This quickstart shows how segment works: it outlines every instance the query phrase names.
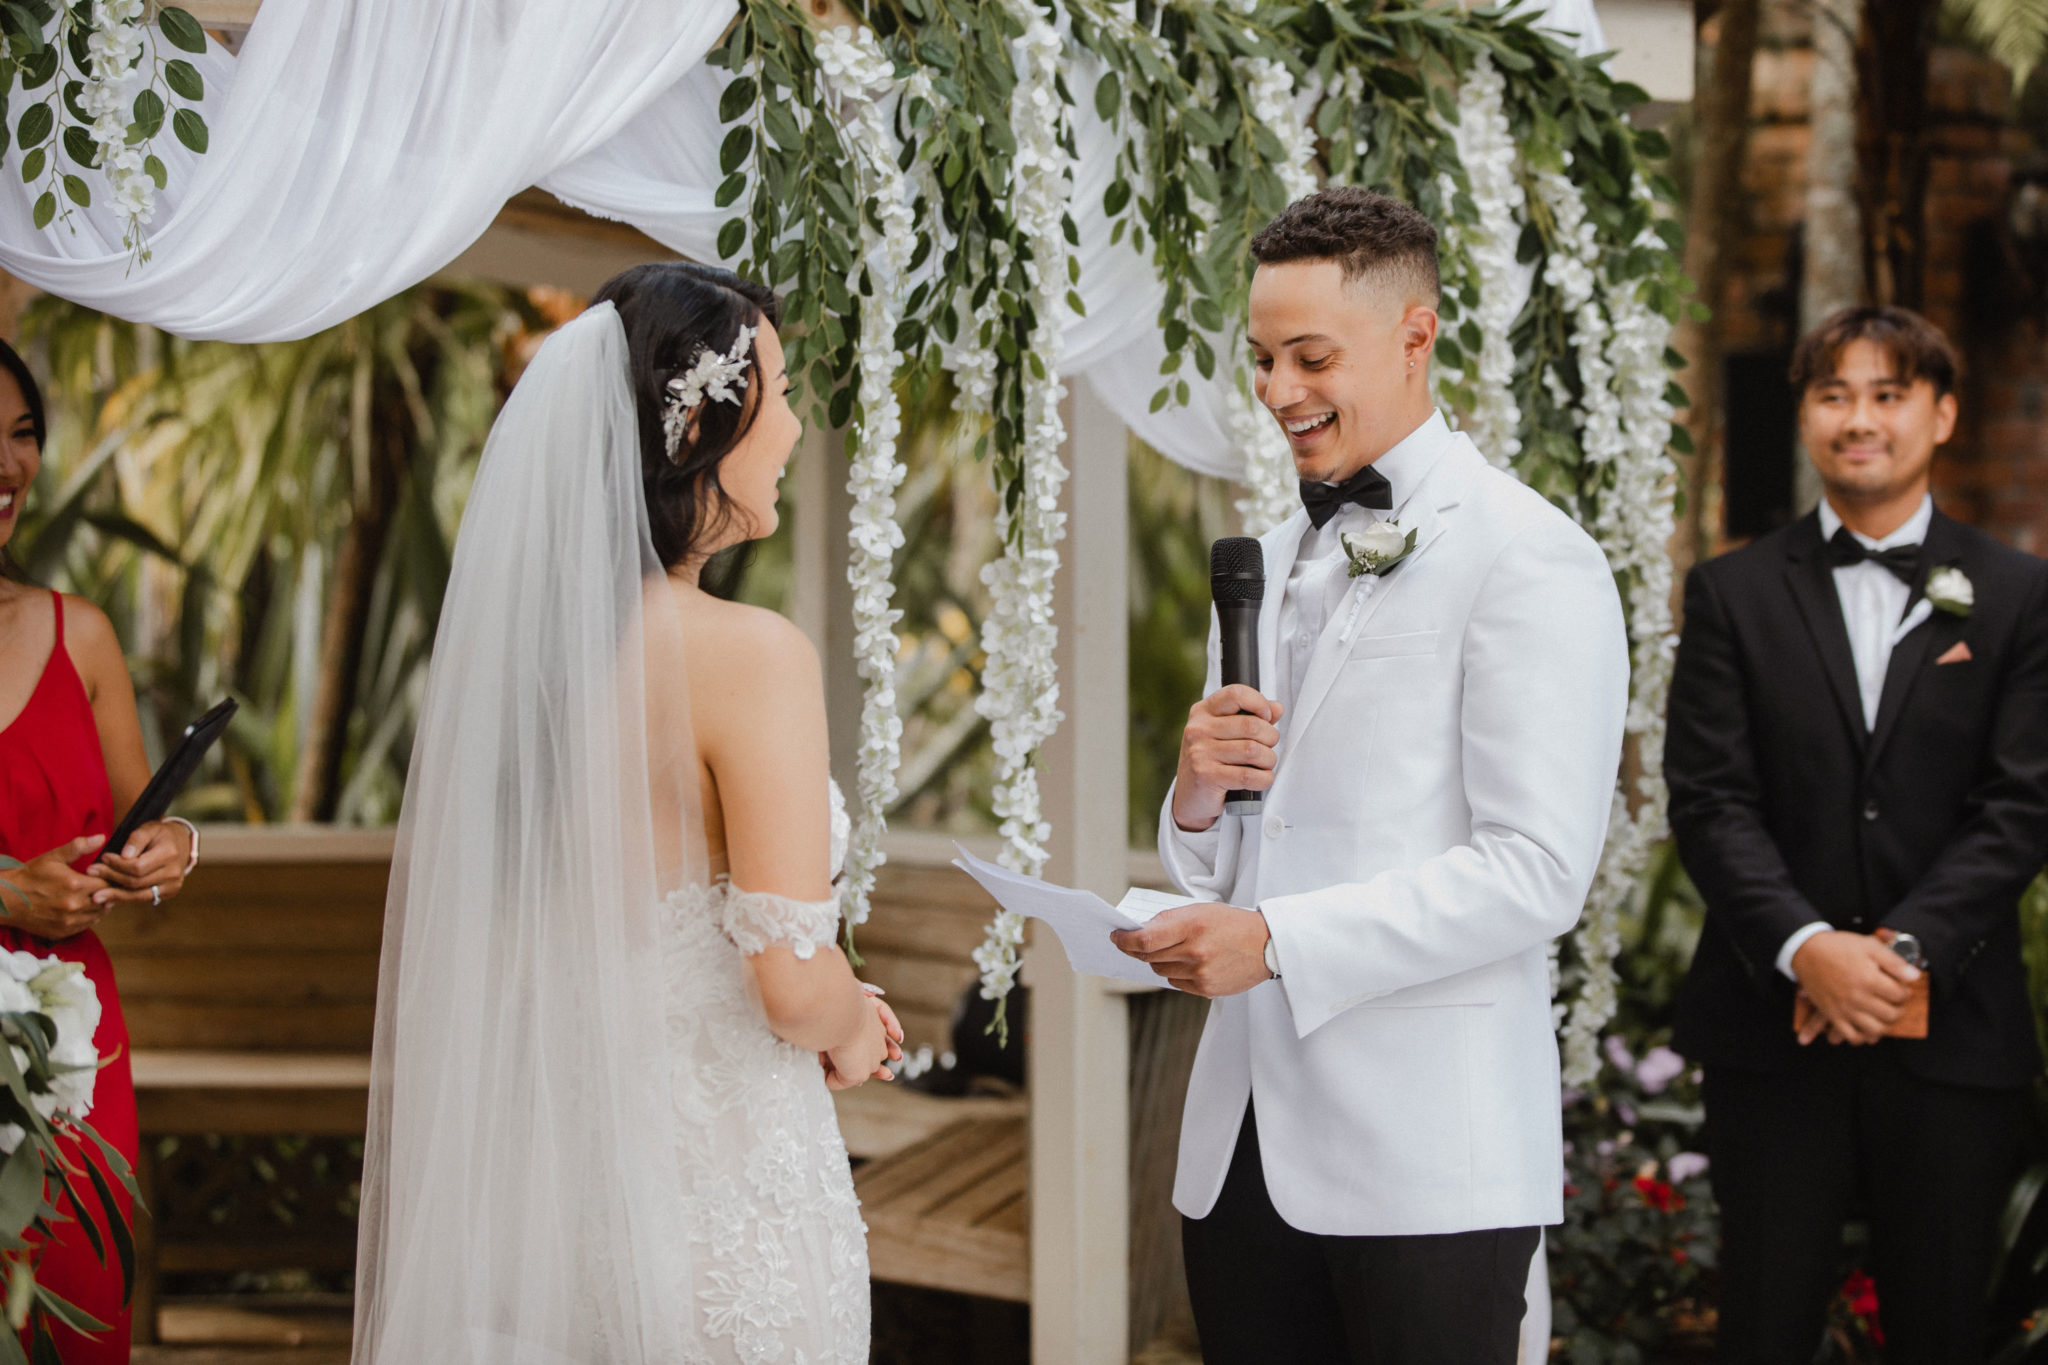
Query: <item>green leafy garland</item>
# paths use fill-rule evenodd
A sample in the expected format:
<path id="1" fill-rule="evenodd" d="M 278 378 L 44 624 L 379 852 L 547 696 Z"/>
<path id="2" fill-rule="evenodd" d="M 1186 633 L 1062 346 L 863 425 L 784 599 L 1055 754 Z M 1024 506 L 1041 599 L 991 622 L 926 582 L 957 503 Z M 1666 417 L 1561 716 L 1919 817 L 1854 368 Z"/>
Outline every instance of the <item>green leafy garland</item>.
<path id="1" fill-rule="evenodd" d="M 168 120 L 177 140 L 197 155 L 207 151 L 210 130 L 195 106 L 205 95 L 200 70 L 181 57 L 163 58 L 157 39 L 185 53 L 204 54 L 207 36 L 198 21 L 184 9 L 165 5 L 149 23 L 144 0 L 78 0 L 65 6 L 48 0 L 0 0 L 0 155 L 16 142 L 24 154 L 19 168 L 25 183 L 43 185 L 31 212 L 37 230 L 93 203 L 92 187 L 80 172 L 98 170 L 105 176 L 115 210 L 125 218 L 125 245 L 137 261 L 149 259 L 145 233 L 155 193 L 167 187 L 167 169 L 151 148 Z M 27 99 L 10 125 L 10 106 L 18 90 Z"/>
<path id="2" fill-rule="evenodd" d="M 1515 472 L 1596 531 L 1630 606 L 1638 683 L 1631 719 L 1644 777 L 1616 806 L 1626 828 L 1604 867 L 1567 985 L 1578 991 L 1567 1070 L 1597 1065 L 1592 1043 L 1610 1010 L 1612 911 L 1663 824 L 1660 713 L 1670 645 L 1657 528 L 1669 514 L 1669 446 L 1688 448 L 1669 411 L 1680 400 L 1660 336 L 1687 305 L 1662 134 L 1630 125 L 1627 112 L 1646 98 L 1505 8 L 1466 10 L 1422 0 L 1318 0 L 1304 4 L 1140 0 L 1128 15 L 1110 0 L 1041 0 L 1047 18 L 1064 23 L 1075 47 L 1056 89 L 1071 116 L 1077 103 L 1068 78 L 1086 66 L 1094 112 L 1121 133 L 1116 175 L 1101 204 L 1115 235 L 1145 254 L 1164 288 L 1157 321 L 1168 351 L 1153 409 L 1190 398 L 1184 367 L 1233 370 L 1250 273 L 1249 238 L 1289 200 L 1290 149 L 1254 86 L 1278 70 L 1312 91 L 1313 171 L 1328 182 L 1373 185 L 1414 204 L 1445 229 L 1438 391 L 1454 413 L 1487 404 L 1512 416 Z M 1038 323 L 1014 194 L 1013 49 L 1024 28 L 1010 7 L 969 0 L 875 0 L 863 15 L 901 83 L 890 116 L 918 233 L 895 336 L 913 404 L 967 351 L 994 351 L 993 388 L 978 445 L 1010 510 L 1021 497 L 1029 388 L 1052 381 L 1028 343 Z M 723 101 L 720 206 L 743 206 L 718 237 L 721 253 L 786 296 L 789 366 L 833 427 L 856 423 L 859 319 L 874 286 L 858 262 L 861 218 L 880 231 L 883 206 L 863 194 L 842 111 L 821 74 L 809 17 L 788 0 L 749 0 L 713 61 L 734 74 Z M 1482 269 L 1479 243 L 1505 210 L 1483 214 L 1458 146 L 1462 89 L 1495 77 L 1512 146 L 1514 257 L 1533 277 L 1511 333 L 1504 394 L 1482 379 L 1482 296 L 1508 284 Z M 1647 337 L 1656 349 L 1631 367 L 1628 347 Z"/>

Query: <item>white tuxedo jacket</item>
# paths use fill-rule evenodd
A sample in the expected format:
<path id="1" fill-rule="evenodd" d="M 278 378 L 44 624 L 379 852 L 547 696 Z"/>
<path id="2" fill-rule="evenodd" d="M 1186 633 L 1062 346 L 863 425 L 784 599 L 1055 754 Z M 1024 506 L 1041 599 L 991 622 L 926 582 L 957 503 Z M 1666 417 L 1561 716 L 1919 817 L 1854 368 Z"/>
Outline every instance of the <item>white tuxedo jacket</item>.
<path id="1" fill-rule="evenodd" d="M 1294 1228 L 1333 1236 L 1427 1234 L 1558 1223 L 1562 1217 L 1560 1081 L 1545 944 L 1576 923 L 1602 849 L 1615 792 L 1630 669 L 1621 604 L 1602 551 L 1569 517 L 1480 456 L 1462 434 L 1448 444 L 1401 510 L 1418 534 L 1415 550 L 1385 578 L 1357 577 L 1325 627 L 1299 683 L 1260 816 L 1224 816 L 1199 835 L 1177 829 L 1170 794 L 1161 817 L 1160 854 L 1184 893 L 1264 910 L 1283 978 L 1212 1003 L 1185 1104 L 1174 1203 L 1186 1216 L 1205 1217 L 1219 1196 L 1249 1097 L 1254 1094 L 1266 1183 L 1276 1210 Z M 1261 679 L 1275 678 L 1281 598 L 1308 518 L 1300 511 L 1262 539 L 1268 578 L 1259 631 Z M 1212 630 L 1207 691 L 1218 687 L 1217 643 Z"/>

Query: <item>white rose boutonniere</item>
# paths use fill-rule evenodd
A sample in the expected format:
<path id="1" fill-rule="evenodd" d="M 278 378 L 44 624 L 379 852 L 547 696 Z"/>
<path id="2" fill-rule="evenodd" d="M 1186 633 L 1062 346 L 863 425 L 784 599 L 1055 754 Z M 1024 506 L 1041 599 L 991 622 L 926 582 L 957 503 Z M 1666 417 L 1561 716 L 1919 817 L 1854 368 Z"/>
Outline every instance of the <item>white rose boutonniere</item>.
<path id="1" fill-rule="evenodd" d="M 1930 573 L 1924 593 L 1933 607 L 1960 618 L 1969 618 L 1974 604 L 1974 585 L 1958 566 L 1949 565 L 1936 568 Z"/>
<path id="2" fill-rule="evenodd" d="M 1349 577 L 1364 575 L 1384 576 L 1416 547 L 1417 531 L 1412 529 L 1405 530 L 1394 520 L 1376 521 L 1362 532 L 1344 534 L 1341 539 L 1349 564 Z"/>

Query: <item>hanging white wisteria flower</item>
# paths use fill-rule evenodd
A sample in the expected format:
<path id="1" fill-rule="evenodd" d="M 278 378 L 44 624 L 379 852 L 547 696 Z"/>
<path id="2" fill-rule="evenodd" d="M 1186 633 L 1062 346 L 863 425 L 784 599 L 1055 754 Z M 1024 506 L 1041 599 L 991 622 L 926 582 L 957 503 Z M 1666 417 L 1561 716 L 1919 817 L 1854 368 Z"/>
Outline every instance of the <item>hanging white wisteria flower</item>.
<path id="1" fill-rule="evenodd" d="M 1582 977 L 1563 1029 L 1564 1077 L 1571 1084 L 1588 1084 L 1599 1068 L 1599 1037 L 1617 1006 L 1614 961 L 1620 950 L 1620 915 L 1657 841 L 1664 837 L 1666 792 L 1662 779 L 1663 713 L 1674 651 L 1667 544 L 1673 529 L 1673 468 L 1667 450 L 1672 415 L 1663 356 L 1671 324 L 1641 301 L 1637 285 L 1603 286 L 1599 268 L 1601 250 L 1580 188 L 1565 174 L 1545 171 L 1536 178 L 1538 192 L 1553 217 L 1562 247 L 1546 263 L 1545 278 L 1557 291 L 1572 325 L 1571 342 L 1581 385 L 1577 417 L 1583 457 L 1600 475 L 1589 527 L 1627 591 L 1633 672 L 1627 731 L 1634 736 L 1639 777 L 1636 795 L 1617 789 L 1605 848 L 1574 942 Z M 1545 375 L 1554 394 L 1564 391 L 1561 379 Z"/>
<path id="2" fill-rule="evenodd" d="M 1516 259 L 1525 194 L 1516 172 L 1517 153 L 1505 110 L 1505 81 L 1489 56 L 1478 57 L 1457 92 L 1458 121 L 1448 130 L 1465 169 L 1478 219 L 1476 226 L 1449 221 L 1444 229 L 1444 254 L 1470 273 L 1478 286 L 1478 303 L 1472 318 L 1480 341 L 1476 353 L 1465 356 L 1471 403 L 1460 424 L 1487 458 L 1498 467 L 1510 469 L 1521 450 L 1521 413 L 1513 389 L 1515 358 L 1509 337 L 1528 294 L 1528 274 Z M 1451 196 L 1447 177 L 1443 178 L 1446 200 Z"/>
<path id="3" fill-rule="evenodd" d="M 1063 229 L 1073 161 L 1063 141 L 1064 106 L 1057 87 L 1062 44 L 1058 33 L 1030 0 L 1009 0 L 1026 31 L 1014 46 L 1020 75 L 1010 108 L 1017 142 L 1015 211 L 1021 237 L 1031 256 L 1026 263 L 1034 321 L 1025 376 L 1024 428 L 1020 437 L 1021 497 L 997 514 L 1004 552 L 981 573 L 992 599 L 982 630 L 986 661 L 977 709 L 990 723 L 996 760 L 993 804 L 1003 841 L 1000 860 L 1014 870 L 1035 876 L 1043 869 L 1050 830 L 1042 814 L 1035 753 L 1060 724 L 1053 590 L 1065 520 L 1057 501 L 1067 473 L 1058 454 L 1065 435 L 1058 406 L 1066 391 L 1058 376 L 1068 281 L 1069 246 Z M 1024 925 L 1013 912 L 1001 911 L 974 956 L 986 998 L 1002 1001 L 1014 984 Z"/>
<path id="4" fill-rule="evenodd" d="M 1260 536 L 1281 523 L 1301 505 L 1290 445 L 1277 423 L 1257 399 L 1246 394 L 1242 381 L 1226 386 L 1224 393 L 1229 435 L 1243 459 L 1245 492 L 1235 502 L 1247 535 Z"/>
<path id="5" fill-rule="evenodd" d="M 1249 109 L 1254 120 L 1274 135 L 1285 155 L 1275 167 L 1289 203 L 1315 192 L 1318 187 L 1312 164 L 1315 156 L 1315 137 L 1307 125 L 1297 101 L 1295 77 L 1285 63 L 1264 56 L 1238 60 L 1235 67 L 1246 85 Z"/>
<path id="6" fill-rule="evenodd" d="M 68 222 L 72 207 L 91 207 L 95 190 L 84 172 L 98 171 L 106 179 L 107 203 L 124 226 L 124 242 L 137 262 L 148 259 L 145 229 L 154 216 L 156 194 L 167 186 L 168 170 L 150 148 L 168 119 L 178 140 L 193 153 L 205 153 L 210 136 L 204 119 L 192 106 L 204 98 L 204 80 L 198 68 L 182 58 L 145 61 L 156 38 L 188 53 L 206 52 L 206 33 L 189 13 L 172 5 L 154 8 L 142 0 L 91 0 L 90 5 L 65 5 L 39 16 L 16 0 L 6 5 L 15 40 L 0 48 L 0 90 L 37 91 L 18 107 L 12 141 L 20 150 L 19 172 L 24 183 L 44 186 L 32 205 L 31 220 L 39 231 L 56 221 Z M 39 48 L 23 40 L 39 25 L 42 31 Z M 186 102 L 173 115 L 165 93 Z"/>
<path id="7" fill-rule="evenodd" d="M 893 381 L 904 359 L 894 343 L 916 232 L 885 101 L 895 85 L 894 68 L 868 29 L 843 26 L 819 33 L 816 46 L 821 79 L 839 100 L 843 124 L 860 166 L 862 188 L 873 198 L 876 221 L 861 215 L 859 377 L 848 490 L 852 496 L 848 577 L 853 597 L 855 663 L 865 684 L 856 765 L 857 809 L 841 891 L 841 907 L 849 930 L 867 920 L 877 871 L 887 858 L 882 846 L 887 811 L 896 798 L 902 732 L 895 690 L 899 611 L 893 607 L 892 563 L 905 538 L 896 518 L 894 494 L 908 473 L 899 453 L 901 412 Z"/>

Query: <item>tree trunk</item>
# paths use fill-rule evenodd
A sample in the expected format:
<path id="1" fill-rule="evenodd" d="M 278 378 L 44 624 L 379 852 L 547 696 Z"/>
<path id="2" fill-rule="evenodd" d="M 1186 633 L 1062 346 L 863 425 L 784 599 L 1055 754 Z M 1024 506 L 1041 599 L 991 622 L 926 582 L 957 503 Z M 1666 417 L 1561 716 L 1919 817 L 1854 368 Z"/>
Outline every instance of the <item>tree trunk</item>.
<path id="1" fill-rule="evenodd" d="M 366 484 L 355 489 L 351 517 L 334 569 L 323 626 L 317 689 L 311 703 L 305 750 L 300 757 L 290 817 L 294 822 L 333 820 L 341 791 L 341 770 L 355 703 L 372 595 L 404 479 L 411 465 L 415 433 L 405 397 L 394 382 L 380 381 L 368 415 L 372 430 Z"/>
<path id="2" fill-rule="evenodd" d="M 1859 203 L 1858 45 L 1863 23 L 1864 0 L 1815 0 L 1813 23 L 1814 65 L 1810 93 L 1810 138 L 1807 163 L 1807 192 L 1802 234 L 1803 262 L 1800 296 L 1800 333 L 1806 334 L 1839 308 L 1856 305 L 1868 297 L 1869 265 Z M 1821 495 L 1819 479 L 1809 460 L 1796 461 L 1794 484 L 1795 512 L 1802 515 L 1816 506 Z"/>
<path id="3" fill-rule="evenodd" d="M 1727 250 L 1738 241 L 1743 225 L 1739 184 L 1748 137 L 1753 70 L 1762 0 L 1727 0 L 1719 9 L 1717 40 L 1704 66 L 1695 105 L 1697 153 L 1689 197 L 1684 270 L 1697 287 L 1697 299 L 1713 311 L 1703 322 L 1687 318 L 1674 330 L 1673 345 L 1687 363 L 1680 375 L 1690 401 L 1685 418 L 1695 452 L 1678 460 L 1685 507 L 1671 543 L 1676 597 L 1691 565 L 1711 553 L 1719 525 L 1719 458 L 1723 324 L 1721 317 L 1722 295 L 1728 272 Z"/>
<path id="4" fill-rule="evenodd" d="M 1927 89 L 1941 0 L 1887 0 L 1868 8 L 1857 48 L 1864 98 L 1859 101 L 1860 202 L 1865 225 L 1868 296 L 1877 302 L 1918 309 L 1923 301 L 1925 274 L 1925 201 L 1929 159 L 1924 131 Z"/>

